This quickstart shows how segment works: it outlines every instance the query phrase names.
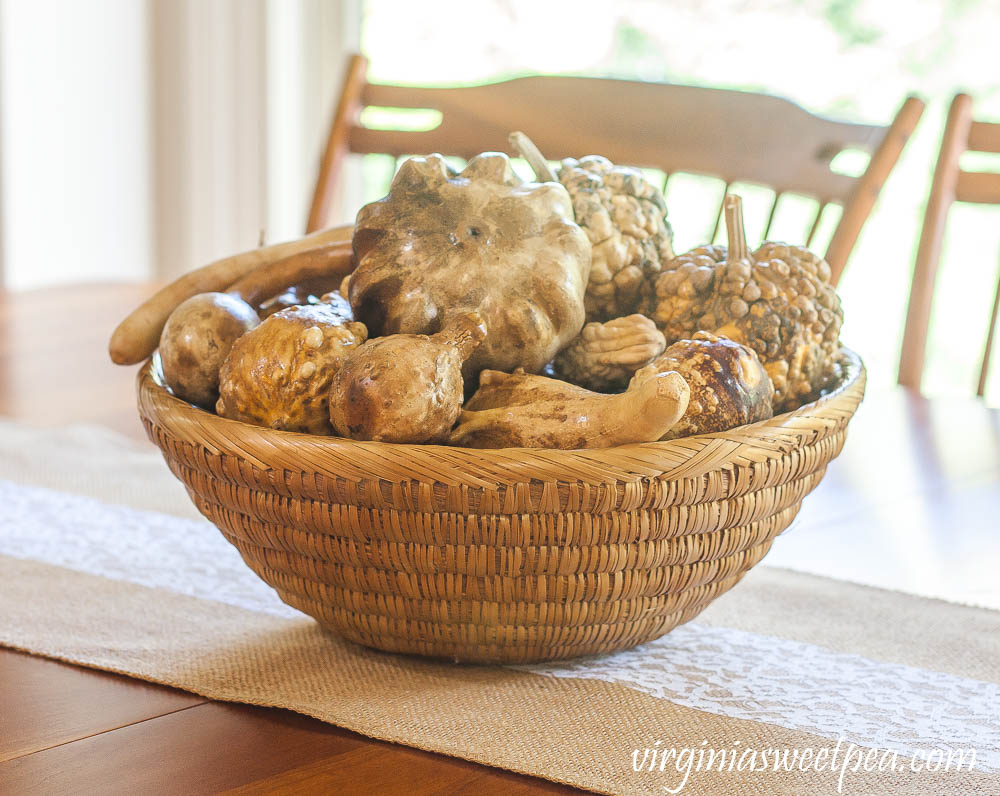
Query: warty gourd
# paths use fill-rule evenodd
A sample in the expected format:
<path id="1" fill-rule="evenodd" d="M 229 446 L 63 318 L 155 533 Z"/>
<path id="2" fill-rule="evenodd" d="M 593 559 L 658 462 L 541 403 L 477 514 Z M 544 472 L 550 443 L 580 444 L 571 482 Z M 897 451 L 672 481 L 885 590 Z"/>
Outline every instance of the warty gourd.
<path id="1" fill-rule="evenodd" d="M 663 331 L 668 343 L 690 337 L 699 330 L 722 335 L 756 350 L 775 387 L 775 411 L 788 411 L 817 396 L 839 376 L 839 335 L 843 314 L 838 296 L 829 282 L 831 270 L 824 260 L 803 247 L 767 241 L 752 253 L 746 245 L 740 197 L 732 195 L 726 197 L 724 209 L 729 247 L 702 247 L 673 259 L 653 282 L 648 284 L 644 311 Z"/>
<path id="2" fill-rule="evenodd" d="M 528 161 L 539 180 L 557 180 L 570 192 L 575 220 L 588 235 L 593 247 L 592 265 L 585 298 L 588 321 L 605 321 L 635 312 L 640 298 L 641 285 L 659 273 L 662 264 L 673 257 L 672 230 L 666 219 L 666 205 L 661 191 L 649 181 L 640 169 L 616 164 L 598 154 L 564 159 L 554 175 L 543 156 L 524 133 L 516 132 L 510 135 L 511 145 Z"/>
<path id="3" fill-rule="evenodd" d="M 580 335 L 558 354 L 553 362 L 553 370 L 559 378 L 597 392 L 617 392 L 625 389 L 633 374 L 663 353 L 666 343 L 663 335 L 651 320 L 640 314 L 633 314 L 603 323 L 594 321 L 585 325 Z"/>
<path id="4" fill-rule="evenodd" d="M 275 313 L 235 342 L 220 371 L 220 394 L 216 411 L 221 416 L 274 429 L 317 434 L 331 434 L 333 430 L 329 417 L 328 398 L 332 379 L 350 352 L 368 338 L 365 325 L 346 318 L 331 304 L 317 304 L 294 307 Z"/>

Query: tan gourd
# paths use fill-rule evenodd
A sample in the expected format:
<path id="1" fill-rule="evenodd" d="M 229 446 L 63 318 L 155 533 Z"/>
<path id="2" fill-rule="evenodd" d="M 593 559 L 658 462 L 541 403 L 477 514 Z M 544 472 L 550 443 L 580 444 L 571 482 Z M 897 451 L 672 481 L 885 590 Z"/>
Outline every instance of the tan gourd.
<path id="1" fill-rule="evenodd" d="M 651 320 L 640 314 L 634 314 L 603 323 L 591 322 L 586 325 L 579 336 L 557 355 L 553 363 L 554 372 L 562 379 L 598 392 L 617 392 L 624 389 L 635 372 L 650 363 L 664 351 L 666 344 L 664 336 Z"/>
<path id="2" fill-rule="evenodd" d="M 331 304 L 317 304 L 294 307 L 276 313 L 236 340 L 220 371 L 220 396 L 216 406 L 218 415 L 244 422 L 280 430 L 320 434 L 332 434 L 327 401 L 332 379 L 350 352 L 366 340 L 367 332 L 364 325 L 347 319 Z"/>
<path id="3" fill-rule="evenodd" d="M 432 334 L 448 326 L 452 319 L 469 312 L 479 312 L 487 328 L 487 337 L 466 363 L 467 377 L 487 368 L 511 371 L 519 366 L 536 373 L 581 330 L 584 322 L 584 291 L 590 267 L 591 247 L 586 235 L 574 221 L 569 196 L 559 183 L 525 183 L 514 173 L 506 154 L 484 153 L 471 159 L 461 173 L 456 171 L 439 155 L 411 158 L 402 164 L 385 198 L 362 207 L 357 216 L 354 243 L 357 266 L 347 287 L 356 317 L 369 326 L 373 338 L 393 334 Z"/>
<path id="4" fill-rule="evenodd" d="M 204 408 L 213 408 L 218 397 L 219 383 L 219 372 L 226 357 L 237 339 L 260 324 L 260 318 L 251 306 L 237 296 L 227 293 L 213 292 L 198 294 L 181 303 L 170 316 L 162 331 L 159 349 L 164 381 L 175 396 Z"/>
<path id="5" fill-rule="evenodd" d="M 530 447 L 556 449 L 599 448 L 658 440 L 682 417 L 688 403 L 689 387 L 678 373 L 660 373 L 630 391 L 612 395 L 597 393 L 554 379 L 520 372 L 511 374 L 485 370 L 480 376 L 480 387 L 467 404 L 451 437 L 452 445 L 477 448 Z"/>
<path id="6" fill-rule="evenodd" d="M 675 371 L 684 378 L 690 389 L 690 398 L 684 415 L 662 438 L 670 439 L 697 434 L 717 432 L 770 418 L 773 414 L 774 387 L 755 350 L 723 337 L 699 331 L 690 339 L 675 342 L 650 364 L 636 372 L 630 383 L 630 390 L 663 372 Z"/>
<path id="7" fill-rule="evenodd" d="M 464 395 L 463 364 L 484 339 L 486 331 L 481 318 L 476 312 L 459 317 L 444 330 L 432 336 L 399 334 L 370 340 L 353 351 L 333 377 L 329 401 L 331 421 L 336 434 L 353 439 L 400 443 L 445 442 L 461 410 Z"/>

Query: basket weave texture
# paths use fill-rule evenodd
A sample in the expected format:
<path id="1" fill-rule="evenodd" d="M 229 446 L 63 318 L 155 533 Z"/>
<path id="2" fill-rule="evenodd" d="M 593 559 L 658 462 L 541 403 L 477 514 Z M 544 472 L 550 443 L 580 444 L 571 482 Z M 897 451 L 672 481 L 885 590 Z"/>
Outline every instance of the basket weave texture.
<path id="1" fill-rule="evenodd" d="M 526 449 L 486 450 L 364 442 L 275 431 L 222 418 L 174 398 L 163 386 L 153 360 L 138 373 L 139 410 L 148 433 L 200 510 L 240 552 L 247 564 L 287 602 L 349 640 L 385 650 L 484 663 L 541 661 L 623 649 L 660 636 L 697 615 L 711 600 L 731 588 L 768 550 L 774 538 L 787 527 L 842 446 L 848 424 L 863 396 L 866 375 L 859 357 L 845 349 L 840 387 L 818 400 L 772 419 L 723 432 L 669 441 L 581 451 Z"/>

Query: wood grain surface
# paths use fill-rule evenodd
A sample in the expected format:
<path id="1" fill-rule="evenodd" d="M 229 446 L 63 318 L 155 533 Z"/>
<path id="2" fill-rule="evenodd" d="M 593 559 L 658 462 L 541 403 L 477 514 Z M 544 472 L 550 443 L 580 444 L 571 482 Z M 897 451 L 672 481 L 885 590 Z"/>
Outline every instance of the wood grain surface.
<path id="1" fill-rule="evenodd" d="M 377 793 L 570 793 L 570 788 L 452 758 L 377 741 L 287 711 L 223 704 L 127 678 L 0 649 L 0 794 L 288 792 Z M 796 524 L 777 541 L 766 562 L 881 586 L 1000 607 L 1000 590 L 995 573 L 1000 554 L 995 518 L 1000 512 L 1000 413 L 970 399 L 931 401 L 903 388 L 886 394 L 870 394 L 853 422 L 845 449 L 806 503 Z M 135 410 L 134 369 L 113 366 L 105 349 L 110 332 L 129 310 L 153 292 L 150 285 L 89 285 L 12 295 L 0 293 L 0 415 L 43 426 L 85 422 L 110 426 L 134 438 L 144 439 Z"/>
<path id="2" fill-rule="evenodd" d="M 0 647 L 0 762 L 28 755 L 152 718 L 187 709 L 207 702 L 203 698 L 177 690 L 27 655 Z"/>
<path id="3" fill-rule="evenodd" d="M 370 739 L 289 711 L 206 701 L 189 708 L 139 719 L 0 763 L 0 792 L 14 794 L 173 794 L 291 792 L 436 794 L 441 793 L 505 793 L 514 794 L 573 793 L 573 789 L 492 768 Z M 67 704 L 81 704 L 94 689 L 81 682 L 63 696 Z M 37 701 L 46 702 L 50 688 L 36 688 Z M 134 681 L 119 677 L 122 694 Z M 16 653 L 2 651 L 0 659 L 19 657 Z M 25 704 L 22 711 L 30 715 L 31 705 Z M 84 671 L 84 675 L 104 676 Z"/>

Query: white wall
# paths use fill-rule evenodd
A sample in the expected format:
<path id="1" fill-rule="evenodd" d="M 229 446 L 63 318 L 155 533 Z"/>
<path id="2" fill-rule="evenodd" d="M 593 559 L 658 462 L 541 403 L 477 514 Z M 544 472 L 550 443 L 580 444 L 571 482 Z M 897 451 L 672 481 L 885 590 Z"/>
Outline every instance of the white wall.
<path id="1" fill-rule="evenodd" d="M 7 286 L 17 289 L 57 283 L 107 279 L 146 279 L 152 274 L 150 109 L 148 96 L 147 5 L 133 0 L 0 0 L 0 204 L 2 208 L 0 261 Z"/>
<path id="2" fill-rule="evenodd" d="M 22 289 L 72 281 L 169 279 L 215 258 L 255 246 L 262 229 L 272 241 L 302 234 L 312 189 L 347 53 L 360 46 L 360 0 L 0 0 L 0 274 L 6 287 Z"/>
<path id="3" fill-rule="evenodd" d="M 339 92 L 348 53 L 359 52 L 361 23 L 360 0 L 268 0 L 267 46 L 269 61 L 267 100 L 269 108 L 268 149 L 268 238 L 273 241 L 293 237 L 303 232 L 316 179 Z M 360 201 L 360 163 L 351 161 L 342 172 L 341 186 L 345 194 L 336 223 L 352 221 Z"/>
<path id="4" fill-rule="evenodd" d="M 155 248 L 158 274 L 169 279 L 206 262 L 256 244 L 261 227 L 266 224 L 265 173 L 267 111 L 264 90 L 266 69 L 264 0 L 152 0 L 150 40 L 153 69 L 155 180 Z"/>

